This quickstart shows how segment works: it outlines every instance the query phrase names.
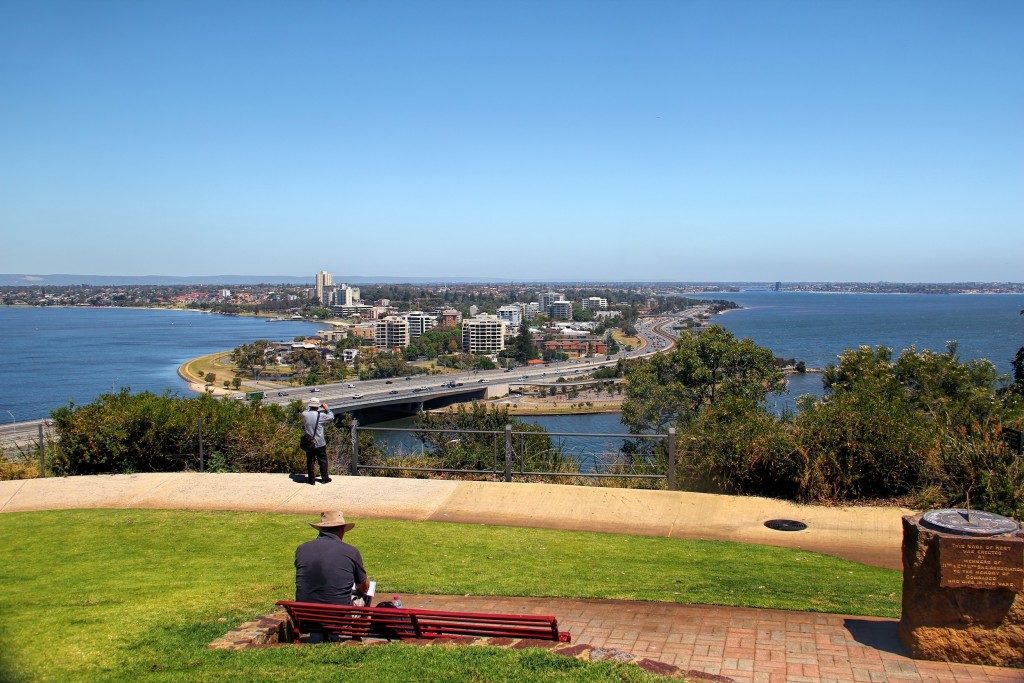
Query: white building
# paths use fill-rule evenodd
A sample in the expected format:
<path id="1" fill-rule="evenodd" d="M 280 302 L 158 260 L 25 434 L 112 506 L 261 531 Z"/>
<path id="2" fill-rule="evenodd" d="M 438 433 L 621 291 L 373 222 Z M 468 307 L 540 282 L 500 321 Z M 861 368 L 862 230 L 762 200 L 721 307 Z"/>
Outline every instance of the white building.
<path id="1" fill-rule="evenodd" d="M 462 348 L 465 353 L 495 353 L 505 348 L 505 322 L 494 315 L 482 314 L 469 319 L 465 319 L 462 324 Z"/>
<path id="2" fill-rule="evenodd" d="M 475 317 L 479 312 L 479 307 L 474 304 L 469 307 L 469 314 L 471 317 Z"/>
<path id="3" fill-rule="evenodd" d="M 552 301 L 548 310 L 551 318 L 557 320 L 572 320 L 572 302 L 564 300 Z"/>
<path id="4" fill-rule="evenodd" d="M 220 297 L 226 299 L 231 297 L 231 290 L 229 289 L 221 289 L 219 292 Z"/>
<path id="5" fill-rule="evenodd" d="M 349 348 L 342 351 L 342 358 L 344 362 L 350 364 L 354 362 L 359 353 L 359 349 L 353 348 Z"/>
<path id="6" fill-rule="evenodd" d="M 585 310 L 594 310 L 594 311 L 607 309 L 608 305 L 607 299 L 599 297 L 589 297 L 582 300 L 582 308 Z"/>
<path id="7" fill-rule="evenodd" d="M 329 300 L 325 296 L 325 288 L 333 286 L 332 275 L 326 271 L 319 271 L 315 277 L 315 298 L 322 304 L 329 305 Z"/>
<path id="8" fill-rule="evenodd" d="M 388 316 L 381 319 L 376 320 L 374 324 L 374 343 L 377 348 L 383 350 L 390 350 L 396 348 L 406 348 L 410 343 L 409 324 L 407 320 L 398 316 Z"/>
<path id="9" fill-rule="evenodd" d="M 510 327 L 516 330 L 520 327 L 523 317 L 523 311 L 519 304 L 502 305 L 497 310 L 497 317 L 502 320 L 506 321 Z"/>
<path id="10" fill-rule="evenodd" d="M 438 318 L 434 315 L 429 314 L 422 311 L 412 311 L 402 315 L 408 321 L 409 327 L 409 333 L 412 339 L 420 336 L 425 332 L 437 326 L 438 322 Z"/>
<path id="11" fill-rule="evenodd" d="M 532 320 L 534 317 L 542 312 L 541 304 L 538 302 L 531 302 L 529 303 L 523 304 L 523 317 L 528 320 Z"/>

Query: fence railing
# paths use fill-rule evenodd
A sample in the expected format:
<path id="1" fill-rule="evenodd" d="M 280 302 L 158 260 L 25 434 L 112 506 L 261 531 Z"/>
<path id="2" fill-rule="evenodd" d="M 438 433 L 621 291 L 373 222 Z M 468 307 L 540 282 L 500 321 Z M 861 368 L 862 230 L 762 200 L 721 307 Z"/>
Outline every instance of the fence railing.
<path id="1" fill-rule="evenodd" d="M 342 466 L 347 463 L 349 475 L 381 473 L 420 475 L 473 475 L 508 482 L 518 479 L 626 479 L 664 483 L 667 490 L 677 490 L 676 463 L 676 431 L 671 427 L 667 434 L 650 434 L 520 431 L 507 424 L 503 430 L 471 430 L 447 428 L 417 428 L 363 427 L 353 420 L 346 444 L 337 451 Z M 597 447 L 589 446 L 586 441 L 597 442 Z"/>

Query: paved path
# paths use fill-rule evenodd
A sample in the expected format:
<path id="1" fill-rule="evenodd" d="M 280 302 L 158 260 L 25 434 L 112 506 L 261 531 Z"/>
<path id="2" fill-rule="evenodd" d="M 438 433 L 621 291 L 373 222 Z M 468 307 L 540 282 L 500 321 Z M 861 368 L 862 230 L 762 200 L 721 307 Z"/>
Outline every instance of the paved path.
<path id="1" fill-rule="evenodd" d="M 0 512 L 76 508 L 139 508 L 235 510 L 311 513 L 337 508 L 354 517 L 375 517 L 563 529 L 605 531 L 682 538 L 715 539 L 792 547 L 832 554 L 863 563 L 900 569 L 901 516 L 913 511 L 892 507 L 835 507 L 805 506 L 774 499 L 693 493 L 531 483 L 479 482 L 336 476 L 331 484 L 308 486 L 303 475 L 257 474 L 154 473 L 130 475 L 103 475 L 0 482 Z M 807 522 L 808 529 L 798 532 L 778 532 L 765 528 L 763 522 L 775 518 L 790 518 Z"/>
<path id="2" fill-rule="evenodd" d="M 907 657 L 896 636 L 896 620 L 887 619 L 760 609 L 605 600 L 429 596 L 402 596 L 408 606 L 436 609 L 556 615 L 560 629 L 571 631 L 575 643 L 620 650 L 680 667 L 698 682 L 701 674 L 726 677 L 737 683 L 927 681 L 931 682 L 992 681 L 1021 683 L 1024 679 L 1024 670 L 914 660 Z"/>

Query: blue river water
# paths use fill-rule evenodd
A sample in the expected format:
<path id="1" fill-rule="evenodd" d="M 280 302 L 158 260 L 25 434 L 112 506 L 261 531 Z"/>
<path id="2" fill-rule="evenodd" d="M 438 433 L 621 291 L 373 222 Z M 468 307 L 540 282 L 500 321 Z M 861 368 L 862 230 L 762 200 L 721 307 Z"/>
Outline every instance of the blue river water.
<path id="1" fill-rule="evenodd" d="M 177 374 L 178 365 L 193 357 L 227 349 L 259 339 L 288 340 L 300 334 L 311 334 L 319 328 L 316 324 L 290 321 L 269 323 L 263 318 L 228 316 L 181 310 L 105 308 L 0 307 L 0 425 L 12 419 L 23 420 L 40 418 L 72 400 L 79 405 L 90 402 L 100 394 L 128 386 L 132 391 L 147 390 L 159 393 L 167 390 L 188 395 L 187 385 Z"/>
<path id="2" fill-rule="evenodd" d="M 744 307 L 716 316 L 712 322 L 726 328 L 738 337 L 749 338 L 771 349 L 777 356 L 804 361 L 808 367 L 821 368 L 835 361 L 843 350 L 863 345 L 883 345 L 893 349 L 894 355 L 911 346 L 938 351 L 944 350 L 948 341 L 956 341 L 962 359 L 985 358 L 993 362 L 1000 372 L 1009 374 L 1011 361 L 1018 348 L 1024 345 L 1024 295 L 994 294 L 949 295 L 871 294 L 749 291 L 719 295 L 711 298 L 728 298 Z M 821 374 L 809 373 L 805 375 L 789 375 L 789 394 L 770 397 L 769 402 L 774 409 L 795 409 L 795 398 L 803 394 L 822 395 Z"/>
<path id="3" fill-rule="evenodd" d="M 1000 372 L 1009 374 L 1011 358 L 1024 343 L 1024 295 L 958 295 L 862 294 L 750 291 L 706 296 L 733 300 L 743 307 L 714 317 L 712 321 L 742 338 L 749 337 L 782 357 L 802 360 L 811 368 L 821 368 L 835 361 L 843 350 L 861 345 L 884 345 L 894 349 L 894 355 L 913 344 L 919 349 L 945 350 L 947 341 L 957 341 L 962 359 L 986 358 L 992 361 Z M 525 421 L 541 425 L 550 431 L 613 433 L 626 432 L 616 412 L 610 414 L 525 417 Z M 795 401 L 802 394 L 822 395 L 821 373 L 788 375 L 789 393 L 769 397 L 769 405 L 776 411 L 795 409 Z M 562 442 L 571 450 L 610 449 L 618 440 L 566 437 Z M 380 426 L 409 427 L 412 421 L 400 420 Z"/>

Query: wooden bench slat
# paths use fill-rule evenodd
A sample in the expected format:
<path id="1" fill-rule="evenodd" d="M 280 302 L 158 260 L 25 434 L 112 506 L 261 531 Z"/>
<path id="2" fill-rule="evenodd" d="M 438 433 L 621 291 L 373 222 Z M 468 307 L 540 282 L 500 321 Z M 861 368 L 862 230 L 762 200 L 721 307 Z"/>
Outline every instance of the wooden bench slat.
<path id="1" fill-rule="evenodd" d="M 558 632 L 556 617 L 548 615 L 534 615 L 454 612 L 434 610 L 379 608 L 284 601 L 278 601 L 278 605 L 287 609 L 291 620 L 293 635 L 303 632 L 320 631 L 343 637 L 432 638 L 447 636 L 505 637 L 541 639 L 570 642 L 570 635 L 566 632 Z"/>

